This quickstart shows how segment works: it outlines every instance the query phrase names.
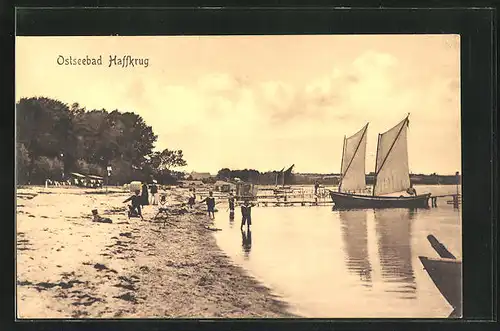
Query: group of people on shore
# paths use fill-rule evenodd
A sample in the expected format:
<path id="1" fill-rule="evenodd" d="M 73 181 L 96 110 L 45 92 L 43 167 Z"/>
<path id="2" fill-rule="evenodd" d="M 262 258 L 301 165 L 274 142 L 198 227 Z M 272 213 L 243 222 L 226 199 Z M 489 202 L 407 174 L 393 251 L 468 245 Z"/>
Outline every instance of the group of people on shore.
<path id="1" fill-rule="evenodd" d="M 246 198 L 240 206 L 241 208 L 242 220 L 240 228 L 243 229 L 244 225 L 247 225 L 247 228 L 250 228 L 251 224 L 251 208 L 256 205 L 250 203 L 250 199 Z M 209 191 L 209 195 L 198 203 L 205 203 L 207 208 L 207 214 L 209 218 L 214 219 L 215 217 L 215 207 L 216 205 L 215 198 L 213 195 L 213 191 Z M 234 220 L 236 201 L 235 197 L 232 192 L 231 192 L 228 198 L 228 207 L 230 220 Z M 194 187 L 190 191 L 191 193 L 188 200 L 188 206 L 192 209 L 196 201 L 196 192 Z"/>
<path id="2" fill-rule="evenodd" d="M 150 205 L 149 191 L 151 194 L 151 205 L 158 205 L 158 188 L 156 180 L 153 180 L 153 182 L 150 186 L 145 182 L 142 183 L 141 190 L 135 190 L 135 194 L 126 199 L 123 203 L 130 202 L 128 214 L 129 217 L 139 217 L 143 220 L 142 212 L 142 208 L 146 205 Z"/>
<path id="3" fill-rule="evenodd" d="M 255 206 L 252 202 L 251 204 L 250 201 L 247 197 L 241 205 L 240 204 L 242 219 L 240 229 L 243 229 L 244 226 L 247 225 L 247 228 L 250 229 L 251 223 L 251 208 Z M 234 196 L 231 192 L 230 195 L 228 199 L 228 203 L 229 215 L 230 220 L 234 220 L 235 209 L 235 205 L 236 201 Z"/>
<path id="4" fill-rule="evenodd" d="M 144 182 L 142 183 L 141 190 L 135 190 L 135 194 L 126 199 L 123 203 L 130 202 L 128 213 L 129 217 L 139 217 L 143 220 L 142 209 L 145 205 L 153 204 L 151 205 L 157 205 L 159 200 L 158 197 L 158 187 L 156 182 L 154 179 L 152 184 L 149 186 Z M 251 223 L 251 208 L 255 206 L 247 197 L 240 206 L 241 210 L 242 219 L 240 228 L 242 229 L 246 224 L 248 229 L 250 229 Z M 200 203 L 206 203 L 208 218 L 215 219 L 215 210 L 216 202 L 212 191 L 209 191 L 209 196 L 199 202 Z M 230 220 L 234 220 L 236 201 L 235 196 L 231 192 L 228 198 L 228 207 Z M 196 192 L 194 188 L 190 189 L 190 193 L 187 204 L 189 208 L 193 208 L 196 203 Z M 151 202 L 149 198 L 149 193 L 151 193 Z"/>

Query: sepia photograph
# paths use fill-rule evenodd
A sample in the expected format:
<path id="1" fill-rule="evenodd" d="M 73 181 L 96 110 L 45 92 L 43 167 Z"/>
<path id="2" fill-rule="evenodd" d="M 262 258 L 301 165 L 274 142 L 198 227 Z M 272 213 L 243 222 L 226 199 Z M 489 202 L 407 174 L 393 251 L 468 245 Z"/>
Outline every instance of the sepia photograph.
<path id="1" fill-rule="evenodd" d="M 374 318 L 462 318 L 462 234 L 460 60 L 460 35 L 450 34 L 310 35 L 132 36 L 19 36 L 15 37 L 16 247 L 16 315 L 18 319 L 81 319 Z"/>

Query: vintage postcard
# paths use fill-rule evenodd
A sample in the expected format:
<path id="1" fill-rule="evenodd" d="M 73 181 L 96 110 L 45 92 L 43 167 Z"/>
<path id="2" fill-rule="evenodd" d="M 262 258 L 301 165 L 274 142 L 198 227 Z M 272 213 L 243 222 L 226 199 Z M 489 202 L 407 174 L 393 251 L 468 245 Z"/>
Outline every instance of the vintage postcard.
<path id="1" fill-rule="evenodd" d="M 460 37 L 456 35 L 419 35 L 358 35 L 17 37 L 15 41 L 16 143 L 16 312 L 19 319 L 50 318 L 462 318 L 461 132 L 460 123 Z"/>

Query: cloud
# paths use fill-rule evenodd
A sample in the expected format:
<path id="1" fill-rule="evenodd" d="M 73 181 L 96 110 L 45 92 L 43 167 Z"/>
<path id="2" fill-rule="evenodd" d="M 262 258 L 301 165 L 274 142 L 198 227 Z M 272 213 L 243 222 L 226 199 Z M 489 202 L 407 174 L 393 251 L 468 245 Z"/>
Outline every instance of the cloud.
<path id="1" fill-rule="evenodd" d="M 166 85 L 153 81 L 132 81 L 124 97 L 132 101 L 136 106 L 144 109 L 145 118 L 150 115 L 152 122 L 157 123 L 157 131 L 166 133 L 198 125 L 198 132 L 213 132 L 212 127 L 227 134 L 232 134 L 233 139 L 244 136 L 240 128 L 290 135 L 289 130 L 295 128 L 294 135 L 320 134 L 328 132 L 332 122 L 343 121 L 358 126 L 371 119 L 377 117 L 379 112 L 392 112 L 400 116 L 413 109 L 418 97 L 414 89 L 402 87 L 400 83 L 402 79 L 398 60 L 392 55 L 372 51 L 368 51 L 353 60 L 349 66 L 328 68 L 322 76 L 300 84 L 292 84 L 277 80 L 271 81 L 251 81 L 247 78 L 218 72 L 203 75 L 192 85 Z M 403 78 L 411 81 L 411 76 Z"/>

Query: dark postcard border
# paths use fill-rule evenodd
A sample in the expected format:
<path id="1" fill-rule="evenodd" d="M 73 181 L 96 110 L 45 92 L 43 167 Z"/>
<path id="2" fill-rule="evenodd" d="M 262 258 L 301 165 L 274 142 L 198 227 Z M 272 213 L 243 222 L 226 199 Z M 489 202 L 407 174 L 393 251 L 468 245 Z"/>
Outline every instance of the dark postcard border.
<path id="1" fill-rule="evenodd" d="M 492 222 L 492 214 L 496 212 L 497 194 L 493 195 L 493 170 L 497 166 L 492 154 L 494 147 L 491 136 L 492 129 L 496 123 L 496 116 L 493 112 L 496 99 L 496 74 L 493 70 L 496 60 L 493 54 L 495 12 L 487 9 L 393 9 L 389 10 L 371 9 L 303 9 L 299 10 L 289 9 L 150 9 L 49 9 L 21 8 L 16 11 L 17 35 L 41 36 L 46 35 L 186 35 L 273 34 L 434 33 L 457 33 L 461 35 L 462 140 L 463 205 L 464 317 L 478 321 L 467 325 L 460 321 L 446 321 L 430 324 L 426 323 L 425 327 L 457 329 L 469 327 L 476 330 L 479 320 L 490 320 L 496 308 L 496 301 L 492 259 L 497 257 L 493 236 L 497 228 Z M 409 324 L 408 320 L 390 321 L 335 320 L 334 325 L 325 320 L 290 320 L 284 321 L 258 320 L 253 323 L 247 321 L 229 320 L 214 323 L 210 321 L 197 321 L 125 320 L 112 324 L 102 321 L 64 324 L 68 329 L 158 329 L 162 324 L 164 328 L 201 329 L 209 328 L 226 329 L 244 329 L 277 327 L 285 329 L 329 329 L 333 327 L 345 329 L 393 329 L 397 326 L 412 329 L 422 329 L 424 320 Z M 13 276 L 13 224 L 6 221 L 3 225 L 2 259 L 5 272 L 1 284 L 3 302 L 1 311 L 4 321 L 14 321 L 14 304 L 13 299 L 14 287 Z M 2 127 L 5 142 L 12 141 L 14 122 L 11 111 L 14 103 L 13 88 L 3 90 L 10 98 L 3 98 Z M 37 322 L 36 329 L 54 329 L 62 327 L 61 320 Z M 29 322 L 17 322 L 15 326 L 10 322 L 6 329 L 33 329 L 35 325 Z M 13 49 L 2 45 L 2 58 L 13 62 Z M 14 74 L 11 66 L 2 77 L 7 82 L 3 86 L 12 86 Z M 2 176 L 2 183 L 5 188 L 14 186 L 13 176 Z M 13 174 L 13 164 L 3 171 Z M 13 40 L 12 36 L 2 36 L 2 41 Z M 12 202 L 6 199 L 5 203 L 10 207 Z M 2 74 L 6 66 L 2 62 Z M 15 155 L 12 148 L 9 155 Z"/>

